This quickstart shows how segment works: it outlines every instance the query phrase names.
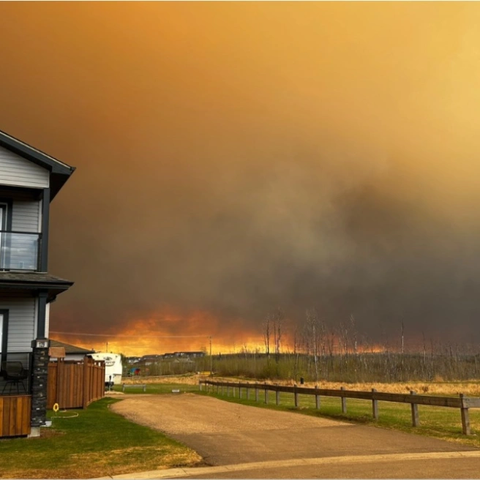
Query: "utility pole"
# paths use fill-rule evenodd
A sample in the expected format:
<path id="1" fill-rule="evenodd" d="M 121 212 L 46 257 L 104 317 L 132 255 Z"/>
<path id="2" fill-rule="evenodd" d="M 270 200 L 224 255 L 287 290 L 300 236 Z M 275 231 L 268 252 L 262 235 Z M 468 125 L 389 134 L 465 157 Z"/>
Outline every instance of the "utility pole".
<path id="1" fill-rule="evenodd" d="M 212 348 L 212 336 L 209 336 L 209 341 L 210 359 L 210 376 L 213 376 L 213 365 Z"/>

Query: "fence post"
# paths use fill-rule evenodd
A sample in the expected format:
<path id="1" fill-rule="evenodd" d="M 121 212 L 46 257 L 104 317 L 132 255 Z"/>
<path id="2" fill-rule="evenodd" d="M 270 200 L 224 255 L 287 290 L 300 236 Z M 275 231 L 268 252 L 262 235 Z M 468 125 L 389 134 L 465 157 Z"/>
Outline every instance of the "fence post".
<path id="1" fill-rule="evenodd" d="M 249 400 L 249 385 L 247 381 L 246 394 L 246 399 Z"/>
<path id="2" fill-rule="evenodd" d="M 347 413 L 346 398 L 346 397 L 342 395 L 341 398 L 342 413 L 345 414 Z M 342 387 L 339 389 L 343 392 L 345 389 L 346 388 Z"/>
<path id="3" fill-rule="evenodd" d="M 241 385 L 239 381 L 238 388 L 238 396 L 240 400 L 241 398 Z"/>
<path id="4" fill-rule="evenodd" d="M 275 392 L 276 396 L 276 403 L 277 407 L 279 405 L 279 401 L 280 393 L 277 389 Z"/>
<path id="5" fill-rule="evenodd" d="M 85 357 L 83 363 L 83 382 L 82 389 L 83 387 L 82 398 L 82 408 L 86 408 L 88 405 L 92 395 L 89 395 L 89 388 L 90 384 L 89 373 L 90 373 L 89 362 L 90 359 L 87 357 Z"/>
<path id="6" fill-rule="evenodd" d="M 265 404 L 268 404 L 268 394 L 267 385 L 265 382 L 264 386 L 265 390 Z"/>
<path id="7" fill-rule="evenodd" d="M 412 425 L 413 427 L 417 427 L 419 425 L 419 421 L 418 404 L 412 402 L 411 404 L 412 420 Z M 412 390 L 410 393 L 411 395 L 415 395 L 417 393 L 416 392 Z"/>
<path id="8" fill-rule="evenodd" d="M 202 391 L 202 380 L 199 380 L 199 390 Z"/>
<path id="9" fill-rule="evenodd" d="M 315 395 L 315 401 L 316 409 L 319 409 L 320 407 L 320 397 L 317 392 Z M 315 384 L 315 390 L 319 389 L 318 388 L 317 384 L 316 386 Z"/>
<path id="10" fill-rule="evenodd" d="M 255 401 L 258 402 L 259 400 L 258 388 L 258 384 L 256 381 L 255 386 Z"/>
<path id="11" fill-rule="evenodd" d="M 378 420 L 379 416 L 378 407 L 378 400 L 374 398 L 374 394 L 377 390 L 374 388 L 372 388 L 372 402 L 373 418 L 376 420 Z"/>
<path id="12" fill-rule="evenodd" d="M 57 386 L 56 397 L 55 402 L 58 403 L 60 408 L 66 407 L 65 406 L 65 402 L 64 404 L 62 392 L 64 383 L 64 359 L 57 358 Z"/>
<path id="13" fill-rule="evenodd" d="M 298 406 L 298 397 L 297 386 L 295 383 L 294 388 L 294 404 L 297 409 Z"/>
<path id="14" fill-rule="evenodd" d="M 469 417 L 469 413 L 468 408 L 465 403 L 464 394 L 460 394 L 461 406 L 462 431 L 464 435 L 469 435 L 471 434 Z"/>

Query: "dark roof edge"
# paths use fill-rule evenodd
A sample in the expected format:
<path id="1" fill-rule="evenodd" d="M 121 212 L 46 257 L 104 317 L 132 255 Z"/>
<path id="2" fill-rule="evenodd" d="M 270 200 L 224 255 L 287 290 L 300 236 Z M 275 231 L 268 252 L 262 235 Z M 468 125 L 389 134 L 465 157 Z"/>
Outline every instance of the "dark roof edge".
<path id="1" fill-rule="evenodd" d="M 70 175 L 75 169 L 75 168 L 37 149 L 14 137 L 1 130 L 0 131 L 0 143 L 7 148 L 14 150 L 27 157 L 33 161 L 37 160 L 43 166 L 55 173 L 65 174 Z"/>
<path id="2" fill-rule="evenodd" d="M 74 283 L 73 281 L 61 280 L 38 280 L 16 279 L 4 279 L 0 277 L 0 286 L 5 287 L 5 286 L 20 287 L 44 288 L 47 287 L 55 287 L 61 289 L 69 289 Z"/>
<path id="3" fill-rule="evenodd" d="M 47 169 L 51 172 L 51 201 L 75 170 L 75 168 L 47 154 L 0 130 L 0 146 L 1 146 L 22 157 L 38 165 Z"/>

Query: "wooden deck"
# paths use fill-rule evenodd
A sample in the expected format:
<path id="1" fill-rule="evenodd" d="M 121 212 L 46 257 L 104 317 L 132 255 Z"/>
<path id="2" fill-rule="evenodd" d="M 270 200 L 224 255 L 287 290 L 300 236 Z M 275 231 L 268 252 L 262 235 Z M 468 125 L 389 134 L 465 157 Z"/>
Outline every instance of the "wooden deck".
<path id="1" fill-rule="evenodd" d="M 30 434 L 31 430 L 31 395 L 7 395 L 5 396 L 0 396 L 0 438 L 2 437 L 25 436 Z"/>

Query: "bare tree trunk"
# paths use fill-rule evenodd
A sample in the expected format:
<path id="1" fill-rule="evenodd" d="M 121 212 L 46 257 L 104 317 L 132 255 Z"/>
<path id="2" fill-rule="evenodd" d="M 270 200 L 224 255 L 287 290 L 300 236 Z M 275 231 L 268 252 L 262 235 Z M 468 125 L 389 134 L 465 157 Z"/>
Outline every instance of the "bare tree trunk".
<path id="1" fill-rule="evenodd" d="M 265 351 L 267 358 L 269 358 L 270 352 L 270 317 L 268 314 L 265 324 L 264 329 L 265 327 L 264 333 L 264 337 Z"/>
<path id="2" fill-rule="evenodd" d="M 282 332 L 282 325 L 284 317 L 283 311 L 278 307 L 274 312 L 272 316 L 273 320 L 274 337 L 275 359 L 278 364 L 280 357 L 281 346 Z"/>
<path id="3" fill-rule="evenodd" d="M 312 349 L 314 364 L 314 377 L 315 381 L 318 381 L 319 375 L 319 369 L 318 360 L 320 340 L 320 332 L 318 315 L 315 309 L 311 308 L 306 310 L 307 324 L 308 334 L 310 338 Z"/>
<path id="4" fill-rule="evenodd" d="M 356 356 L 358 352 L 357 337 L 357 333 L 355 325 L 355 319 L 353 314 L 351 314 L 350 321 L 352 330 L 353 338 L 353 347 L 354 355 Z"/>
<path id="5" fill-rule="evenodd" d="M 404 323 L 402 320 L 401 327 L 401 353 L 403 356 L 404 352 Z"/>
<path id="6" fill-rule="evenodd" d="M 299 359 L 298 350 L 298 327 L 295 327 L 293 338 L 293 345 L 294 363 L 294 367 L 293 376 L 296 381 L 298 374 L 298 363 Z"/>

